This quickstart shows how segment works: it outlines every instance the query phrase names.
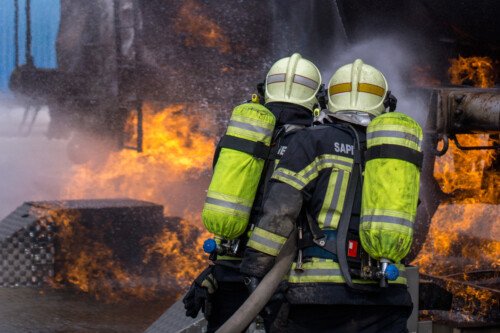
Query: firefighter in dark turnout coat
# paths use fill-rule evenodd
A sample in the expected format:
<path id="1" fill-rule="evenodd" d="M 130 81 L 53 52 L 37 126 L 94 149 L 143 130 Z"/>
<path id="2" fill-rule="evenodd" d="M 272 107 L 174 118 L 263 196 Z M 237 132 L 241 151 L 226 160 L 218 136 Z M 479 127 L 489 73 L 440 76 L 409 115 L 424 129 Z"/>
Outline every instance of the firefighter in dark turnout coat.
<path id="1" fill-rule="evenodd" d="M 371 119 L 385 111 L 384 101 L 388 95 L 386 80 L 379 71 L 359 60 L 342 67 L 334 74 L 329 84 L 329 110 L 323 124 L 305 129 L 295 135 L 273 174 L 267 191 L 262 215 L 248 242 L 241 268 L 243 274 L 257 280 L 263 277 L 271 268 L 279 251 L 296 227 L 299 233 L 299 252 L 287 276 L 288 287 L 285 293 L 286 301 L 283 305 L 271 331 L 284 332 L 405 332 L 407 319 L 411 312 L 411 301 L 407 288 L 403 265 L 397 265 L 401 275 L 386 288 L 360 290 L 347 285 L 336 255 L 317 245 L 316 241 L 321 240 L 335 241 L 344 206 L 355 159 L 359 158 L 357 143 L 365 142 L 366 128 Z M 347 218 L 350 234 L 356 234 L 360 222 L 361 200 L 361 182 L 357 183 L 351 214 Z M 377 284 L 353 278 L 352 286 Z"/>
<path id="2" fill-rule="evenodd" d="M 321 80 L 320 72 L 313 63 L 303 58 L 300 54 L 296 53 L 291 56 L 278 60 L 270 69 L 266 77 L 265 90 L 265 105 L 276 118 L 276 123 L 269 157 L 264 167 L 261 182 L 252 209 L 249 226 L 253 224 L 261 214 L 263 193 L 278 161 L 286 150 L 289 142 L 294 134 L 305 127 L 312 125 L 313 119 L 313 109 L 317 102 L 316 96 L 320 88 Z M 238 309 L 248 296 L 248 291 L 242 275 L 239 270 L 243 251 L 241 250 L 234 256 L 227 256 L 217 255 L 212 265 L 197 278 L 184 300 L 187 316 L 196 316 L 202 306 L 208 323 L 207 332 L 214 332 Z M 244 235 L 240 236 L 242 245 L 248 240 Z M 271 323 L 271 317 L 265 317 L 266 325 Z M 244 250 L 244 245 L 239 247 Z"/>

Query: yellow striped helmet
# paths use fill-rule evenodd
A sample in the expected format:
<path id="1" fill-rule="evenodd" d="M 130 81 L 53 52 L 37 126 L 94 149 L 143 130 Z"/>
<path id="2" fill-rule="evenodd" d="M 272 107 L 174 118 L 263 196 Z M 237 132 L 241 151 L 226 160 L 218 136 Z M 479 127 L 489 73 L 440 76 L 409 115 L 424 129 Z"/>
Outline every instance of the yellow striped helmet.
<path id="1" fill-rule="evenodd" d="M 290 57 L 282 58 L 273 64 L 266 77 L 265 103 L 276 102 L 283 102 L 297 104 L 302 106 L 308 109 L 312 112 L 315 104 L 317 104 L 317 99 L 316 95 L 320 87 L 321 81 L 321 76 L 319 70 L 312 62 L 301 57 L 300 53 L 295 53 Z"/>
<path id="2" fill-rule="evenodd" d="M 384 103 L 388 90 L 387 81 L 381 72 L 372 66 L 364 63 L 361 59 L 357 59 L 351 64 L 344 65 L 336 71 L 329 82 L 328 89 L 329 98 L 328 105 L 328 109 L 329 113 L 334 113 L 340 111 L 359 111 L 368 113 L 374 116 L 384 113 L 385 109 Z"/>

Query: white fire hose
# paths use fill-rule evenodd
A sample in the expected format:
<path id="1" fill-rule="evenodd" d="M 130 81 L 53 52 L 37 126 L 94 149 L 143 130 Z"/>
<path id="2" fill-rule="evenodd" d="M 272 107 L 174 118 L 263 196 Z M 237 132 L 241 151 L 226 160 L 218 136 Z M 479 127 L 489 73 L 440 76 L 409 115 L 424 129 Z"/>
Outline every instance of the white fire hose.
<path id="1" fill-rule="evenodd" d="M 278 255 L 274 266 L 265 276 L 255 290 L 241 306 L 215 333 L 229 333 L 242 332 L 252 321 L 264 307 L 273 295 L 284 276 L 288 271 L 296 255 L 297 243 L 297 234 L 295 228 Z"/>

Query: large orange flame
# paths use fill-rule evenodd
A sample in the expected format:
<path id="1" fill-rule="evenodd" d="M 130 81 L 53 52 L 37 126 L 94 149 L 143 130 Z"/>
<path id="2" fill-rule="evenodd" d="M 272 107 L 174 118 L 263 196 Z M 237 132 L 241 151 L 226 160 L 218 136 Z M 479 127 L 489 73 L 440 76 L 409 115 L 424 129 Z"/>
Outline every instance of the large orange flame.
<path id="1" fill-rule="evenodd" d="M 413 263 L 419 266 L 421 272 L 433 275 L 448 275 L 453 273 L 495 269 L 500 268 L 500 199 L 498 191 L 500 187 L 500 174 L 491 166 L 497 156 L 493 150 L 476 150 L 466 151 L 458 149 L 454 144 L 450 142 L 450 148 L 447 154 L 436 159 L 434 175 L 444 193 L 450 196 L 449 200 L 440 205 L 433 217 L 426 241 L 421 251 Z M 490 145 L 499 143 L 485 134 L 481 135 L 464 134 L 458 135 L 459 143 L 466 145 Z M 459 289 L 451 284 L 446 288 L 455 295 L 460 295 L 462 299 L 469 300 L 476 296 L 484 296 L 469 288 L 465 290 Z M 462 310 L 477 313 L 483 310 L 472 307 L 475 303 L 471 301 L 467 303 L 471 308 Z M 483 297 L 479 303 L 481 307 L 486 307 Z M 496 301 L 491 298 L 487 304 L 491 304 Z"/>
<path id="2" fill-rule="evenodd" d="M 465 273 L 478 270 L 500 269 L 500 197 L 498 191 L 500 187 L 500 173 L 492 166 L 499 153 L 494 150 L 459 150 L 452 141 L 449 150 L 444 156 L 436 158 L 434 169 L 434 175 L 442 190 L 449 198 L 439 206 L 433 217 L 426 241 L 421 251 L 413 263 L 419 266 L 421 272 L 438 275 Z M 448 72 L 452 83 L 459 85 L 467 80 L 477 87 L 492 87 L 497 79 L 497 72 L 493 61 L 487 57 L 462 58 L 460 55 L 458 59 L 450 59 L 451 66 Z M 488 292 L 484 292 L 469 287 L 463 288 L 453 283 L 448 283 L 446 287 L 449 292 L 466 302 L 462 310 L 466 313 L 484 314 L 489 307 L 498 307 L 498 301 Z M 498 140 L 486 134 L 463 134 L 456 137 L 463 146 L 472 146 L 499 145 Z"/>
<path id="3" fill-rule="evenodd" d="M 450 59 L 451 66 L 448 71 L 450 78 L 452 84 L 460 85 L 467 81 L 471 81 L 474 86 L 485 88 L 494 86 L 498 77 L 498 72 L 492 59 L 488 57 L 475 57 L 463 58 L 460 55 L 458 59 Z"/>
<path id="4" fill-rule="evenodd" d="M 209 114 L 190 114 L 184 105 L 173 105 L 156 113 L 152 105 L 145 105 L 143 118 L 144 136 L 144 152 L 140 154 L 134 151 L 126 150 L 111 153 L 103 164 L 90 163 L 74 166 L 73 177 L 66 185 L 61 196 L 67 199 L 127 198 L 149 201 L 164 205 L 166 215 L 174 212 L 184 217 L 177 221 L 174 228 L 170 225 L 156 236 L 143 239 L 144 253 L 143 263 L 148 270 L 144 272 L 128 272 L 114 258 L 113 251 L 98 239 L 91 240 L 77 223 L 78 217 L 71 214 L 54 213 L 53 219 L 59 227 L 59 236 L 65 265 L 57 274 L 55 282 L 69 282 L 84 291 L 98 295 L 105 294 L 107 301 L 132 295 L 142 298 L 149 298 L 160 290 L 171 289 L 178 297 L 199 272 L 207 259 L 201 250 L 202 241 L 209 237 L 201 223 L 201 205 L 188 205 L 196 197 L 205 198 L 205 185 L 192 185 L 211 165 L 214 148 L 214 135 L 208 136 L 202 132 L 210 132 L 208 124 L 216 124 Z M 150 278 L 147 285 L 141 285 L 141 275 Z M 133 129 L 135 119 L 131 117 L 129 123 Z"/>

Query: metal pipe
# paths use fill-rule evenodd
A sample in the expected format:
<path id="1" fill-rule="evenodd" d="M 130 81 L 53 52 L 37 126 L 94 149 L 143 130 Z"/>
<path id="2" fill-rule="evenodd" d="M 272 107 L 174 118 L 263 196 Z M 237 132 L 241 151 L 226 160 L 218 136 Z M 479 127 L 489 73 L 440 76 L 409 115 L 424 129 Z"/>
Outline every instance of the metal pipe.
<path id="1" fill-rule="evenodd" d="M 26 50 L 25 54 L 26 60 L 26 64 L 29 65 L 33 65 L 33 58 L 31 55 L 31 38 L 32 40 L 31 31 L 31 13 L 30 15 L 31 9 L 31 0 L 26 0 Z"/>
<path id="2" fill-rule="evenodd" d="M 14 0 L 15 10 L 15 37 L 14 35 L 15 43 L 15 68 L 19 67 L 19 5 L 18 0 Z"/>
<path id="3" fill-rule="evenodd" d="M 454 134 L 467 133 L 500 133 L 500 93 L 478 92 L 469 92 L 464 94 L 458 92 L 449 94 L 449 100 L 452 100 L 449 104 L 449 112 L 452 113 L 453 119 L 452 127 Z"/>

